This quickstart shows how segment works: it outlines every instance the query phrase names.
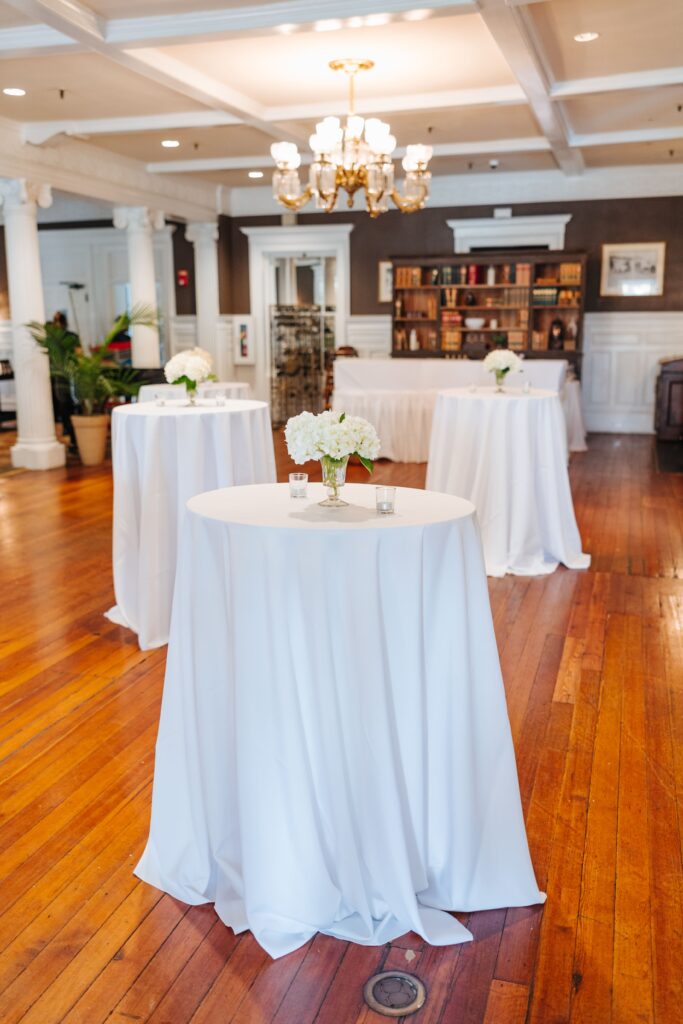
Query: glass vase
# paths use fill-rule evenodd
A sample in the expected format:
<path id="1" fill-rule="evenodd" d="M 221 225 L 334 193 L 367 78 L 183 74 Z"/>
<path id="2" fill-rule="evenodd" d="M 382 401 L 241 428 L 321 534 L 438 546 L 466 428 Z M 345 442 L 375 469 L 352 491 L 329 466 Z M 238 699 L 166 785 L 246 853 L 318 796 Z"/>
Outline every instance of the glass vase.
<path id="1" fill-rule="evenodd" d="M 193 389 L 186 385 L 187 395 L 189 400 L 189 404 L 193 407 L 196 403 L 197 399 L 197 390 L 196 385 Z"/>
<path id="2" fill-rule="evenodd" d="M 494 370 L 495 375 L 496 385 L 495 391 L 501 394 L 504 390 L 504 384 L 506 375 L 508 371 L 506 370 Z"/>
<path id="3" fill-rule="evenodd" d="M 338 459 L 323 455 L 320 460 L 322 469 L 322 479 L 328 494 L 327 499 L 319 503 L 323 507 L 345 507 L 349 504 L 339 497 L 339 491 L 345 482 L 346 472 L 349 456 Z"/>

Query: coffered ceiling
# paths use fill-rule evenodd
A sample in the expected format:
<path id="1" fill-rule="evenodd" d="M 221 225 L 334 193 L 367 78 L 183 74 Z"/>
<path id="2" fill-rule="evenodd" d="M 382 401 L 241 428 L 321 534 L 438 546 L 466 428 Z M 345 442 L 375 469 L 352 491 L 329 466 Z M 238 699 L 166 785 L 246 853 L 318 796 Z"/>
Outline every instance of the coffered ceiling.
<path id="1" fill-rule="evenodd" d="M 0 4 L 0 89 L 17 86 L 27 92 L 20 98 L 0 94 L 0 118 L 21 124 L 25 147 L 52 147 L 69 135 L 89 146 L 140 162 L 150 173 L 238 188 L 265 183 L 248 177 L 248 170 L 263 170 L 266 184 L 272 166 L 268 151 L 274 138 L 296 140 L 303 152 L 317 118 L 346 112 L 346 81 L 327 67 L 330 59 L 348 56 L 370 57 L 377 66 L 357 79 L 358 112 L 388 119 L 401 147 L 417 141 L 434 145 L 433 175 L 463 175 L 489 172 L 489 160 L 497 160 L 496 173 L 558 169 L 567 176 L 580 176 L 588 168 L 667 164 L 683 168 L 683 0 L 530 0 L 430 0 L 329 0 L 91 0 L 89 7 L 74 0 L 13 0 Z M 598 33 L 592 42 L 574 41 L 579 33 Z M 170 138 L 180 144 L 169 150 L 160 144 Z"/>

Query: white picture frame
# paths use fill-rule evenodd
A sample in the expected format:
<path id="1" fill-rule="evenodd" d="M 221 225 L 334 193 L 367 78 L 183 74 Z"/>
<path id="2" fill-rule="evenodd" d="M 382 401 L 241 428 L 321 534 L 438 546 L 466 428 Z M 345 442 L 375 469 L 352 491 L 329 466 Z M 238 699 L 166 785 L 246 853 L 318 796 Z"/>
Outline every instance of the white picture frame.
<path id="1" fill-rule="evenodd" d="M 234 315 L 232 319 L 233 335 L 233 365 L 255 365 L 254 331 L 253 320 L 251 315 Z"/>
<path id="2" fill-rule="evenodd" d="M 393 265 L 392 261 L 378 261 L 378 303 L 388 303 L 392 301 L 393 297 Z"/>
<path id="3" fill-rule="evenodd" d="M 666 242 L 661 242 L 644 243 L 602 244 L 602 254 L 600 296 L 628 297 L 659 296 L 663 295 Z"/>

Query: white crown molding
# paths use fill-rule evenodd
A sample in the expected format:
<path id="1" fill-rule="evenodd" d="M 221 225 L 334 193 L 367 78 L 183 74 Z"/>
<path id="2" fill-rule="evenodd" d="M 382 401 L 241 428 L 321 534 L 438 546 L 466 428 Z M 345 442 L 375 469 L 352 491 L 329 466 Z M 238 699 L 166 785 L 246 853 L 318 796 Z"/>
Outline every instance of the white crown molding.
<path id="1" fill-rule="evenodd" d="M 158 174 L 171 174 L 205 172 L 254 168 L 274 169 L 274 163 L 269 153 L 256 156 L 205 158 L 177 160 L 150 163 L 145 166 L 148 172 Z M 473 142 L 434 144 L 433 149 L 433 157 L 441 157 L 497 153 L 548 151 L 551 147 L 547 140 L 541 136 L 527 138 L 488 140 Z M 302 153 L 301 158 L 302 166 L 312 163 L 312 153 Z M 394 159 L 401 159 L 406 153 L 406 147 L 398 147 L 394 153 Z"/>
<path id="2" fill-rule="evenodd" d="M 118 205 L 139 205 L 162 209 L 168 215 L 195 220 L 208 220 L 215 216 L 217 199 L 216 186 L 206 182 L 165 178 L 148 174 L 141 163 L 72 139 L 63 139 L 49 147 L 42 148 L 24 145 L 21 140 L 20 125 L 0 119 L 0 176 L 8 178 L 25 178 L 70 193 Z"/>
<path id="3" fill-rule="evenodd" d="M 649 165 L 618 168 L 589 168 L 580 176 L 570 177 L 557 170 L 526 172 L 512 172 L 498 171 L 485 174 L 467 174 L 433 177 L 428 208 L 508 204 L 677 196 L 683 195 L 683 172 L 679 164 L 674 166 Z M 273 215 L 283 212 L 274 199 L 270 187 L 246 187 L 231 189 L 231 215 L 236 217 Z M 359 212 L 364 208 L 359 200 L 353 207 Z M 300 214 L 308 212 L 305 207 Z"/>
<path id="4" fill-rule="evenodd" d="M 183 40 L 200 37 L 223 37 L 235 34 L 259 34 L 285 25 L 290 31 L 298 27 L 304 29 L 326 21 L 341 20 L 343 24 L 354 18 L 367 18 L 375 15 L 410 14 L 415 8 L 415 0 L 291 0 L 282 2 L 194 12 L 112 20 L 107 24 L 106 39 L 112 44 L 129 46 L 140 44 L 168 43 L 172 39 Z M 432 16 L 439 13 L 447 15 L 476 11 L 476 0 L 431 0 L 427 8 Z"/>
<path id="5" fill-rule="evenodd" d="M 414 93 L 377 97 L 359 96 L 355 105 L 357 114 L 386 114 L 425 110 L 449 109 L 455 107 L 489 105 L 512 105 L 527 104 L 527 99 L 521 87 L 515 84 L 509 85 L 449 90 L 426 93 Z M 268 107 L 264 109 L 264 114 L 269 120 L 281 122 L 313 119 L 330 115 L 345 116 L 348 110 L 345 97 L 340 96 L 332 101 L 305 103 L 296 105 Z"/>
<path id="6" fill-rule="evenodd" d="M 648 129 L 626 130 L 581 134 L 572 134 L 570 141 L 573 147 L 587 147 L 659 141 L 677 140 L 683 137 L 683 125 Z"/>
<path id="7" fill-rule="evenodd" d="M 471 218 L 447 220 L 447 224 L 454 234 L 454 253 L 463 254 L 471 252 L 473 248 L 492 246 L 513 248 L 523 246 L 533 247 L 546 246 L 551 250 L 562 250 L 565 246 L 565 231 L 567 223 L 571 220 L 572 214 L 545 214 L 529 216 L 515 216 L 507 218 Z"/>
<path id="8" fill-rule="evenodd" d="M 90 119 L 55 120 L 40 122 L 24 122 L 21 127 L 22 140 L 35 145 L 39 145 L 60 134 L 75 136 L 88 136 L 100 134 L 128 134 L 138 132 L 238 125 L 243 123 L 242 119 L 223 111 L 208 111 L 189 111 L 170 114 L 163 114 Z"/>
<path id="9" fill-rule="evenodd" d="M 683 84 L 683 66 L 664 68 L 602 76 L 597 76 L 571 80 L 558 80 L 553 83 L 550 90 L 551 98 L 559 100 L 583 95 L 637 89 L 653 88 Z"/>

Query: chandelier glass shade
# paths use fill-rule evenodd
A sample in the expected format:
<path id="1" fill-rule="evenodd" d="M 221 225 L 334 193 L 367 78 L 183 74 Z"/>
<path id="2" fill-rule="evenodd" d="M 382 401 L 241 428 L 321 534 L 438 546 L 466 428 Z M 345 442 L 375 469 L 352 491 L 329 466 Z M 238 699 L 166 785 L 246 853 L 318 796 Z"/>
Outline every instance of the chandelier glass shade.
<path id="1" fill-rule="evenodd" d="M 302 163 L 302 157 L 295 143 L 279 142 L 272 144 L 271 154 L 276 164 L 273 180 L 273 194 L 279 203 L 291 210 L 299 210 L 313 197 L 317 208 L 331 213 L 336 207 L 340 189 L 347 193 L 347 207 L 353 208 L 355 192 L 364 190 L 367 210 L 372 218 L 387 211 L 390 198 L 399 210 L 409 213 L 423 208 L 428 197 L 431 175 L 427 167 L 432 155 L 432 147 L 424 145 L 409 145 L 401 162 L 406 175 L 402 193 L 396 187 L 392 156 L 397 144 L 388 124 L 376 118 L 365 119 L 354 112 L 354 82 L 356 73 L 374 66 L 370 60 L 347 59 L 330 62 L 331 69 L 345 71 L 349 79 L 349 111 L 344 125 L 338 117 L 327 117 L 316 125 L 316 132 L 308 139 L 312 154 L 307 186 L 302 186 L 299 170 Z"/>

